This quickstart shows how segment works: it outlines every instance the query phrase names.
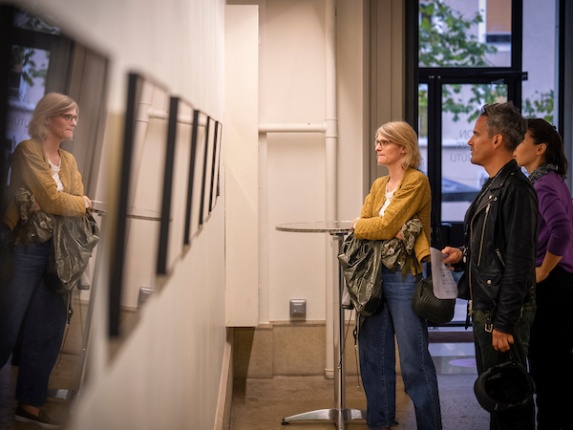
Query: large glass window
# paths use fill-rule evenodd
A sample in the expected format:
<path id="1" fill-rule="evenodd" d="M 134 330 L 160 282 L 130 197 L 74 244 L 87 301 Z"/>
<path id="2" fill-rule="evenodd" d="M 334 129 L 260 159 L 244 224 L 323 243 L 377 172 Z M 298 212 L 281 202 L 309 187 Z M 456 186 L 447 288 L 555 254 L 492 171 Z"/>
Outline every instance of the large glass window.
<path id="1" fill-rule="evenodd" d="M 543 8 L 538 2 L 531 0 L 525 0 L 523 8 L 523 70 L 528 71 L 528 79 L 523 82 L 523 94 L 522 111 L 525 116 L 532 116 L 541 117 L 558 126 L 556 113 L 555 96 L 558 79 L 557 73 L 558 55 L 558 50 L 556 28 L 558 28 L 556 6 L 556 1 L 552 0 L 543 2 Z"/>
<path id="2" fill-rule="evenodd" d="M 419 67 L 511 67 L 511 48 L 512 32 L 511 11 L 512 0 L 434 0 L 434 1 L 419 1 Z"/>
<path id="3" fill-rule="evenodd" d="M 9 70 L 8 95 L 9 107 L 6 128 L 7 137 L 11 143 L 11 151 L 21 141 L 29 138 L 28 127 L 33 111 L 38 101 L 46 93 L 46 81 L 50 64 L 50 50 L 46 48 L 45 43 L 39 41 L 35 34 L 39 33 L 56 36 L 60 34 L 60 29 L 51 25 L 23 10 L 15 12 L 14 21 L 14 27 L 21 30 L 18 34 L 20 43 L 11 46 L 11 61 Z"/>
<path id="4" fill-rule="evenodd" d="M 507 102 L 507 85 L 491 84 L 447 84 L 442 86 L 442 117 L 441 152 L 442 190 L 441 209 L 442 221 L 446 223 L 463 222 L 465 212 L 487 179 L 487 174 L 482 167 L 470 163 L 471 157 L 468 142 L 472 135 L 475 122 L 479 114 L 481 102 Z M 460 109 L 449 109 L 448 105 L 458 105 Z"/>
<path id="5" fill-rule="evenodd" d="M 540 116 L 555 124 L 556 50 L 556 0 L 546 0 L 542 9 L 535 0 L 419 0 L 417 14 L 418 36 L 418 69 L 417 120 L 420 144 L 424 159 L 422 167 L 429 175 L 435 197 L 434 205 L 442 222 L 454 224 L 454 230 L 462 231 L 456 224 L 462 224 L 464 212 L 484 180 L 486 174 L 482 167 L 471 165 L 468 142 L 480 108 L 485 104 L 510 100 L 520 108 L 526 117 Z"/>
<path id="6" fill-rule="evenodd" d="M 7 120 L 7 136 L 11 143 L 11 151 L 15 148 L 18 143 L 28 138 L 28 125 L 31 119 L 33 109 L 45 92 L 45 80 L 49 64 L 49 51 L 28 46 L 12 45 L 12 62 L 9 74 L 10 81 L 8 90 L 10 107 Z"/>
<path id="7" fill-rule="evenodd" d="M 556 0 L 545 0 L 541 8 L 538 0 L 419 0 L 415 11 L 407 1 L 407 16 L 411 26 L 417 26 L 416 40 L 407 39 L 407 45 L 413 48 L 417 56 L 410 64 L 417 68 L 415 87 L 418 91 L 409 96 L 412 103 L 417 103 L 417 117 L 407 119 L 418 126 L 419 141 L 423 159 L 421 169 L 428 174 L 432 188 L 433 209 L 441 228 L 443 239 L 453 246 L 463 244 L 463 221 L 466 211 L 488 177 L 482 166 L 472 165 L 468 143 L 481 107 L 485 104 L 510 101 L 520 108 L 525 117 L 538 116 L 556 124 L 556 105 L 554 101 L 557 85 Z M 457 312 L 453 323 L 460 323 L 466 312 Z"/>

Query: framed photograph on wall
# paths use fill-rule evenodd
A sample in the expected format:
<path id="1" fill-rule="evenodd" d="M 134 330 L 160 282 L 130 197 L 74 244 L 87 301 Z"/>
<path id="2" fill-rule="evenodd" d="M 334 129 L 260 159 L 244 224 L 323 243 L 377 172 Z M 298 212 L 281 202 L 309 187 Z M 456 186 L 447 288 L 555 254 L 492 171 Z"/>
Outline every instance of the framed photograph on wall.
<path id="1" fill-rule="evenodd" d="M 164 170 L 160 227 L 157 260 L 157 275 L 164 275 L 170 273 L 176 261 L 183 254 L 184 246 L 185 214 L 186 197 L 187 191 L 185 186 L 186 182 L 181 178 L 188 178 L 189 160 L 191 152 L 192 105 L 177 97 L 170 97 L 169 116 L 167 128 L 167 143 Z"/>
<path id="2" fill-rule="evenodd" d="M 201 217 L 202 201 L 202 191 L 205 171 L 204 168 L 206 127 L 207 121 L 207 115 L 197 109 L 193 110 L 191 140 L 191 144 L 189 160 L 189 171 L 187 187 L 185 226 L 185 245 L 191 244 L 192 238 L 198 234 L 200 226 L 202 223 Z"/>
<path id="3" fill-rule="evenodd" d="M 220 194 L 220 165 L 222 141 L 222 123 L 216 120 L 214 128 L 214 146 L 213 157 L 212 176 L 211 181 L 210 204 L 210 212 L 214 209 L 218 198 Z"/>
<path id="4" fill-rule="evenodd" d="M 204 172 L 202 191 L 202 196 L 201 198 L 202 202 L 200 220 L 201 218 L 201 224 L 205 223 L 209 216 L 210 212 L 210 207 L 211 191 L 213 172 L 214 143 L 215 129 L 215 120 L 209 116 L 206 118 L 205 141 L 204 166 Z"/>
<path id="5" fill-rule="evenodd" d="M 109 337 L 118 337 L 121 333 L 120 327 L 133 312 L 128 311 L 129 308 L 137 308 L 139 291 L 141 286 L 153 288 L 156 282 L 156 265 L 159 240 L 164 176 L 163 172 L 166 160 L 167 142 L 167 126 L 169 114 L 169 93 L 165 87 L 149 77 L 136 73 L 129 73 L 128 80 L 118 192 L 116 197 L 113 247 L 111 254 L 108 302 L 109 312 Z"/>

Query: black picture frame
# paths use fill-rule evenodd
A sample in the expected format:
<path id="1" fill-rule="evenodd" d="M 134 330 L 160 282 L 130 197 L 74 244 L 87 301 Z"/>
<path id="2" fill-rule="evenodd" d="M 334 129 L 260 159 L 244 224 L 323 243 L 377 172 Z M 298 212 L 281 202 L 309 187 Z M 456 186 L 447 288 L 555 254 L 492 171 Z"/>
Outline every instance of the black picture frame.
<path id="1" fill-rule="evenodd" d="M 157 275 L 164 275 L 169 274 L 173 268 L 175 261 L 183 254 L 185 242 L 184 237 L 186 214 L 186 197 L 187 191 L 184 187 L 184 182 L 177 179 L 189 176 L 188 170 L 189 166 L 188 160 L 191 152 L 192 117 L 191 113 L 193 109 L 192 105 L 179 97 L 172 96 L 170 100 L 169 115 L 167 131 L 167 144 L 164 171 L 160 228 L 159 243 L 157 257 Z"/>
<path id="2" fill-rule="evenodd" d="M 215 208 L 218 198 L 220 194 L 220 163 L 222 148 L 222 123 L 216 120 L 214 130 L 214 139 L 213 137 L 214 144 L 213 159 L 212 172 L 211 183 L 210 202 L 209 206 L 211 211 Z"/>
<path id="3" fill-rule="evenodd" d="M 198 124 L 199 110 L 194 110 L 191 120 L 191 124 L 192 128 L 190 146 L 189 171 L 187 185 L 187 193 L 186 206 L 185 219 L 184 242 L 186 246 L 190 245 L 192 236 L 192 219 L 193 197 L 195 166 L 197 154 L 197 146 Z"/>
<path id="4" fill-rule="evenodd" d="M 202 189 L 204 181 L 204 173 L 205 141 L 207 117 L 200 109 L 194 109 L 193 113 L 191 139 L 191 147 L 189 161 L 189 173 L 187 187 L 187 196 L 184 240 L 185 245 L 190 245 L 193 237 L 197 235 L 202 224 Z"/>
<path id="5" fill-rule="evenodd" d="M 148 76 L 132 71 L 127 78 L 127 90 L 119 178 L 119 185 L 115 203 L 115 213 L 112 228 L 114 239 L 111 246 L 109 278 L 108 309 L 108 336 L 113 339 L 122 336 L 122 301 L 129 278 L 135 272 L 129 270 L 129 263 L 140 264 L 144 256 L 151 261 L 142 263 L 151 267 L 157 258 L 161 217 L 163 201 L 163 190 L 166 186 L 160 179 L 164 177 L 163 168 L 167 160 L 167 136 L 169 100 L 169 93 L 166 87 Z M 144 239 L 145 249 L 137 248 L 138 258 L 129 258 L 129 232 L 142 222 L 150 224 L 150 231 L 157 229 L 159 233 L 146 235 Z M 149 276 L 154 275 L 156 270 L 152 270 Z M 135 234 L 132 238 L 141 238 Z M 147 281 L 154 283 L 154 278 Z"/>
<path id="6" fill-rule="evenodd" d="M 203 162 L 204 164 L 204 171 L 201 195 L 201 204 L 200 221 L 203 225 L 207 220 L 210 214 L 210 206 L 212 186 L 213 170 L 214 145 L 215 127 L 215 120 L 208 115 L 206 119 L 205 138 L 205 149 Z"/>
<path id="7" fill-rule="evenodd" d="M 124 269 L 126 249 L 128 199 L 131 182 L 130 172 L 132 167 L 135 141 L 137 102 L 142 91 L 143 77 L 135 73 L 130 73 L 128 77 L 122 148 L 119 183 L 119 187 L 114 228 L 115 241 L 111 252 L 108 297 L 108 335 L 113 338 L 120 336 L 121 305 Z"/>

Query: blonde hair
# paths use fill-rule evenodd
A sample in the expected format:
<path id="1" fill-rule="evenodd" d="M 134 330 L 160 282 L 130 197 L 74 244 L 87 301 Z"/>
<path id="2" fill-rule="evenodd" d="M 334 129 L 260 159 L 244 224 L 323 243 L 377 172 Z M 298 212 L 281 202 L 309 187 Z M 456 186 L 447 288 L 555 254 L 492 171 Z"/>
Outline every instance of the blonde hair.
<path id="1" fill-rule="evenodd" d="M 79 112 L 79 108 L 77 104 L 73 99 L 66 95 L 58 93 L 48 93 L 42 97 L 37 104 L 28 127 L 30 137 L 43 140 L 47 137 L 47 121 L 51 118 L 58 116 L 65 113 L 71 109 L 75 109 L 78 116 Z"/>
<path id="2" fill-rule="evenodd" d="M 375 136 L 375 140 L 377 140 L 381 137 L 404 148 L 405 149 L 405 153 L 402 158 L 401 162 L 403 169 L 411 168 L 418 169 L 421 162 L 421 156 L 419 152 L 418 137 L 414 129 L 407 123 L 403 121 L 393 121 L 384 124 L 377 129 Z"/>

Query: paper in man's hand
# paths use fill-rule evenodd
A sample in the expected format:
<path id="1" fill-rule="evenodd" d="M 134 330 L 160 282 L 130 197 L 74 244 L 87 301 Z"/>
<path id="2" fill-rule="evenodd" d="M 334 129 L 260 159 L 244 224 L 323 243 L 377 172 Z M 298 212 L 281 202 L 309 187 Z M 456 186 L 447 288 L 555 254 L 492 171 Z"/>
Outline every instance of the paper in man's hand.
<path id="1" fill-rule="evenodd" d="M 451 271 L 443 262 L 444 256 L 441 251 L 432 247 L 431 250 L 431 267 L 433 287 L 435 296 L 440 299 L 452 299 L 457 298 L 458 292 L 456 282 Z"/>

